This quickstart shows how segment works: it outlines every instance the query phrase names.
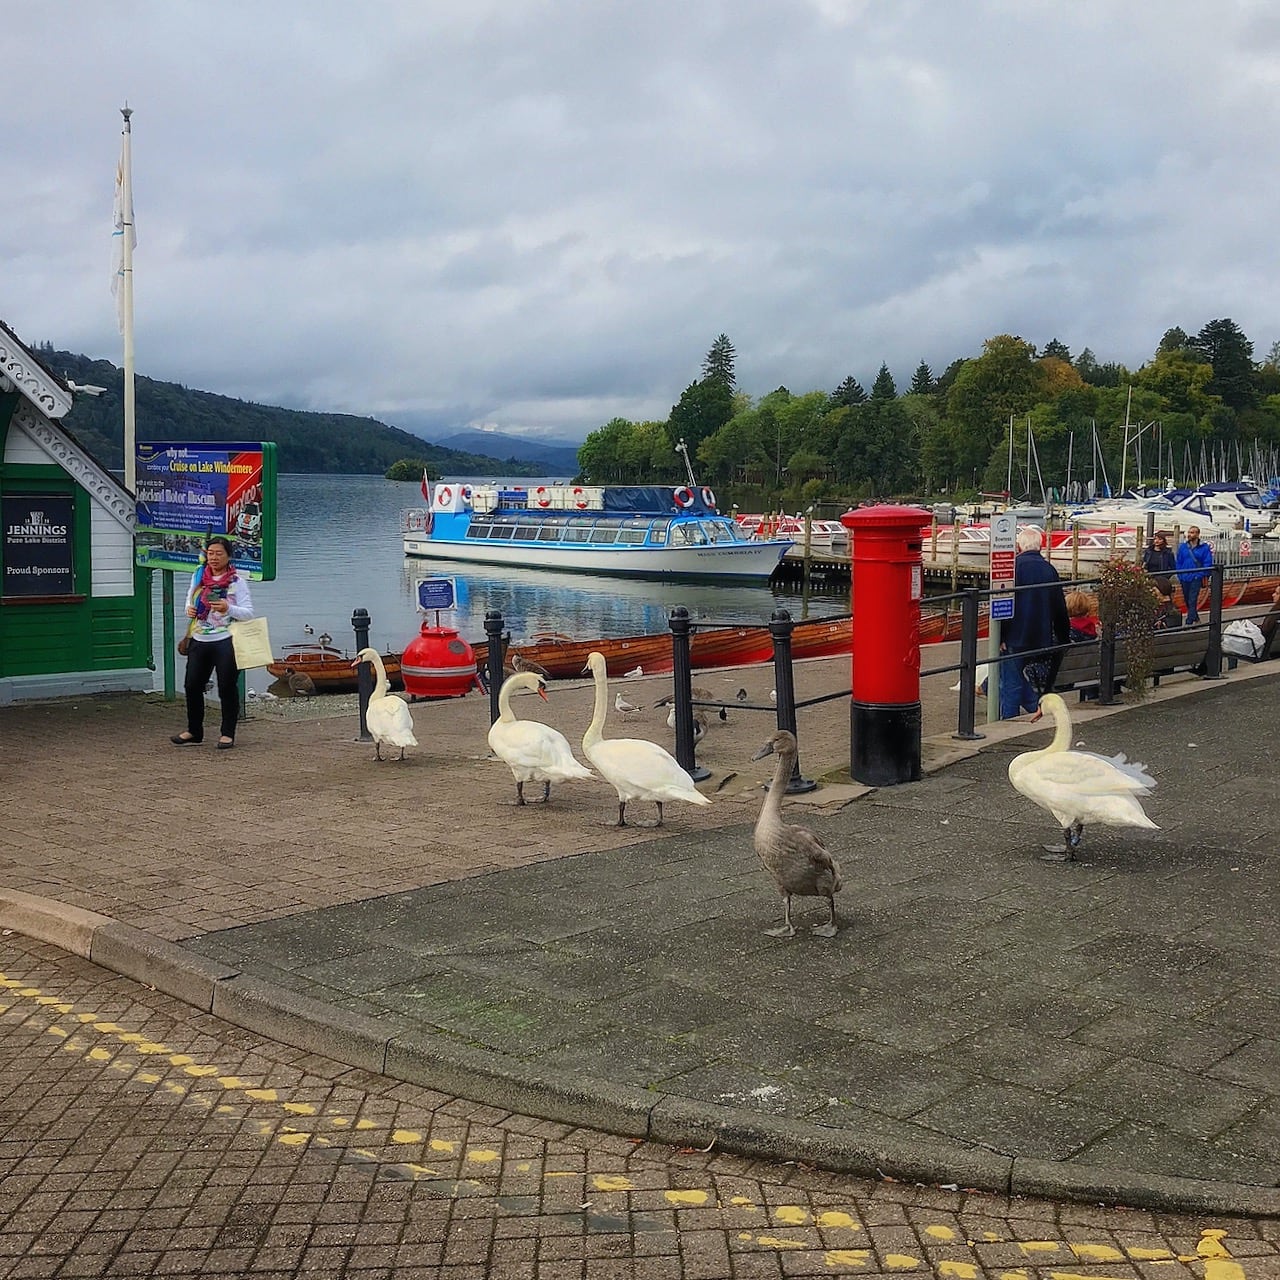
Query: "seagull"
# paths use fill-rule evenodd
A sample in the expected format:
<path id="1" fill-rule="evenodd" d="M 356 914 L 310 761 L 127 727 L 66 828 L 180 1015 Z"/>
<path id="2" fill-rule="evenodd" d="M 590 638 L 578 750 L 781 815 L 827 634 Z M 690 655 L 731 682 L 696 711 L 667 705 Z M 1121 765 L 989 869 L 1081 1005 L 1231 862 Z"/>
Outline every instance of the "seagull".
<path id="1" fill-rule="evenodd" d="M 627 714 L 639 711 L 639 707 L 627 700 L 620 691 L 615 698 L 615 709 L 620 713 Z"/>
<path id="2" fill-rule="evenodd" d="M 107 388 L 95 385 L 87 384 L 79 384 L 68 379 L 67 386 L 71 391 L 81 393 L 95 397 L 100 396 L 106 393 Z"/>
<path id="3" fill-rule="evenodd" d="M 264 691 L 260 696 L 261 700 L 265 702 L 273 702 L 279 699 L 277 696 L 269 691 Z"/>
<path id="4" fill-rule="evenodd" d="M 770 691 L 769 698 L 771 703 L 776 704 L 777 700 L 777 696 L 776 689 L 771 689 Z"/>
<path id="5" fill-rule="evenodd" d="M 643 676 L 643 668 L 639 665 L 627 673 L 625 673 L 624 678 L 637 678 Z"/>

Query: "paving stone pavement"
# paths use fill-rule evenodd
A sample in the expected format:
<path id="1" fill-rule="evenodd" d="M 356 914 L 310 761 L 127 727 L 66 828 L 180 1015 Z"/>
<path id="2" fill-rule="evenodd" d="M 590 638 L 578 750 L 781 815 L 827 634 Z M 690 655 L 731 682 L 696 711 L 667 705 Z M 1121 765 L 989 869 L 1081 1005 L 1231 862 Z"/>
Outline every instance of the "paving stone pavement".
<path id="1" fill-rule="evenodd" d="M 1014 1198 L 843 1177 L 792 1162 L 777 1164 L 710 1151 L 680 1150 L 521 1116 L 370 1074 L 249 1034 L 54 947 L 10 934 L 0 943 L 0 1277 L 243 1275 L 320 1280 L 480 1280 L 718 1280 L 811 1275 L 912 1276 L 927 1280 L 1104 1280 L 1276 1280 L 1280 1275 L 1280 1220 L 1181 1215 Z"/>
<path id="2" fill-rule="evenodd" d="M 1275 790 L 1269 765 L 1280 686 L 1259 666 L 1219 683 L 1176 681 L 1148 705 L 1079 722 L 1075 736 L 1093 750 L 1145 759 L 1161 783 L 1149 807 L 1160 832 L 1090 830 L 1078 865 L 1048 865 L 1034 856 L 1053 824 L 1010 789 L 1004 770 L 1028 725 L 994 726 L 978 752 L 949 738 L 956 708 L 940 676 L 926 683 L 926 779 L 869 793 L 848 783 L 847 701 L 801 712 L 802 769 L 825 784 L 789 812 L 822 833 L 846 870 L 837 939 L 764 937 L 779 909 L 749 846 L 765 768 L 748 760 L 773 723 L 736 703 L 768 706 L 769 669 L 700 674 L 730 705 L 701 750 L 715 803 L 703 809 L 671 805 L 663 831 L 603 827 L 617 807 L 603 782 L 556 788 L 551 805 L 516 808 L 510 773 L 486 756 L 487 704 L 477 698 L 413 708 L 421 746 L 405 763 L 374 764 L 351 719 L 249 720 L 233 753 L 167 745 L 178 711 L 153 699 L 89 699 L 0 710 L 0 760 L 5 782 L 0 885 L 104 915 L 181 947 L 192 963 L 219 966 L 217 981 L 257 980 L 282 1000 L 314 1001 L 383 1038 L 382 1068 L 416 1082 L 474 1083 L 473 1097 L 580 1110 L 582 1122 L 773 1157 L 792 1151 L 837 1167 L 1020 1191 L 1271 1212 L 1280 1207 L 1280 987 L 1276 922 Z M 555 684 L 549 704 L 516 704 L 576 738 L 589 713 L 589 689 Z M 656 703 L 670 677 L 618 683 L 647 710 L 608 731 L 671 741 Z M 799 696 L 847 688 L 846 663 L 800 664 Z"/>

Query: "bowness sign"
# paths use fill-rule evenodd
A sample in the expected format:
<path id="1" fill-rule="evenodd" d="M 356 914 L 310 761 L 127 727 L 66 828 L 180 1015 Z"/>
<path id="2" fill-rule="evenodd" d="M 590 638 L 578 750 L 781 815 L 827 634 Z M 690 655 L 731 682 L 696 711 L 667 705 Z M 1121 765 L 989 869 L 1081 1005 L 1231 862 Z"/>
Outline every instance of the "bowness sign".
<path id="1" fill-rule="evenodd" d="M 136 447 L 136 553 L 139 566 L 182 571 L 195 568 L 208 537 L 218 534 L 227 536 L 233 543 L 232 562 L 251 579 L 274 580 L 276 573 L 276 460 L 274 443 L 139 442 Z"/>

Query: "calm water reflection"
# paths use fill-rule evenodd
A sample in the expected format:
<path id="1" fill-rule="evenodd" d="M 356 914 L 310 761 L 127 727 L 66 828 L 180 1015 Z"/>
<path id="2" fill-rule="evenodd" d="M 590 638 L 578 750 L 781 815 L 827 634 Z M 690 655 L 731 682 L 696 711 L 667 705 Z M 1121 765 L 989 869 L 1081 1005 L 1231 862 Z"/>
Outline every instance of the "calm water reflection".
<path id="1" fill-rule="evenodd" d="M 693 617 L 726 622 L 764 622 L 779 605 L 802 617 L 803 605 L 799 590 L 692 582 L 651 582 L 534 570 L 513 570 L 404 558 L 399 531 L 401 509 L 422 505 L 418 485 L 369 476 L 285 475 L 279 476 L 278 578 L 253 585 L 255 608 L 269 618 L 274 649 L 306 638 L 305 628 L 331 635 L 338 648 L 353 649 L 352 611 L 364 607 L 372 618 L 371 642 L 381 650 L 401 650 L 419 629 L 423 616 L 417 608 L 417 580 L 429 576 L 449 576 L 457 582 L 458 608 L 440 618 L 472 642 L 483 640 L 485 612 L 499 609 L 514 638 L 522 639 L 537 631 L 557 631 L 578 636 L 610 636 L 665 631 L 670 609 L 683 604 Z M 810 616 L 847 612 L 847 589 L 809 602 Z M 155 584 L 156 652 L 159 656 L 161 615 L 159 574 Z M 180 615 L 187 580 L 175 575 L 175 615 Z M 262 689 L 271 678 L 264 672 L 254 672 L 249 684 Z"/>

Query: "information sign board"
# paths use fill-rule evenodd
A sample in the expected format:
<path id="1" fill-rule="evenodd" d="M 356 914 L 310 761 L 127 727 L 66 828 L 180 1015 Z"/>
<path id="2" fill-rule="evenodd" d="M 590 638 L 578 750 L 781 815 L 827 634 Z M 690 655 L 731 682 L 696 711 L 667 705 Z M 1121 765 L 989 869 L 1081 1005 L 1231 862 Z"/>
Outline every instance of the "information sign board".
<path id="1" fill-rule="evenodd" d="M 1015 600 L 1011 590 L 1014 580 L 1016 553 L 1017 522 L 1015 516 L 1009 513 L 1000 513 L 992 518 L 990 525 L 990 616 L 992 620 L 1008 620 L 1014 616 Z"/>
<path id="2" fill-rule="evenodd" d="M 453 609 L 455 605 L 456 593 L 456 584 L 452 578 L 428 578 L 417 581 L 417 589 L 419 609 L 423 611 Z"/>
<path id="3" fill-rule="evenodd" d="M 276 446 L 272 443 L 168 442 L 138 442 L 136 446 L 136 559 L 140 567 L 190 571 L 200 562 L 204 545 L 210 535 L 224 535 L 233 542 L 232 564 L 252 580 L 276 579 Z"/>

